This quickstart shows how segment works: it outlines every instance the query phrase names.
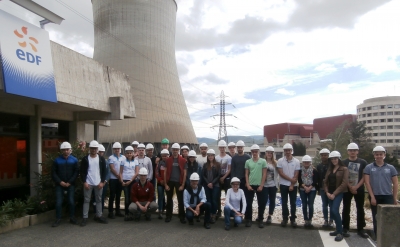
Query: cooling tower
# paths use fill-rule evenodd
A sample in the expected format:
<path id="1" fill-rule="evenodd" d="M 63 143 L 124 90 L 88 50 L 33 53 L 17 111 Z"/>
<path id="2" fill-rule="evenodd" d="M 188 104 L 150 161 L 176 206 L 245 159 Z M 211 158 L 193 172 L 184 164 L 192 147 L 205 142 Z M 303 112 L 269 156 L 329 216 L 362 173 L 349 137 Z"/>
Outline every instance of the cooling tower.
<path id="1" fill-rule="evenodd" d="M 92 0 L 95 30 L 94 35 L 94 59 L 106 65 L 121 71 L 128 75 L 135 104 L 136 118 L 116 121 L 111 121 L 111 127 L 100 127 L 100 142 L 111 142 L 115 141 L 130 142 L 134 141 L 159 143 L 166 136 L 170 141 L 184 143 L 198 143 L 196 138 L 183 95 L 178 75 L 175 54 L 175 34 L 177 3 L 173 0 Z"/>

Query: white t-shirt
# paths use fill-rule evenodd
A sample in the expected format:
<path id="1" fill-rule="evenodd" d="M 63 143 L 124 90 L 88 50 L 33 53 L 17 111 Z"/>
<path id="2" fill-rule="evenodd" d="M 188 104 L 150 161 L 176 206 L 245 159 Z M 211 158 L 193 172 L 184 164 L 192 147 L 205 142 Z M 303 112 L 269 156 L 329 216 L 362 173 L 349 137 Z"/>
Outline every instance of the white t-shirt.
<path id="1" fill-rule="evenodd" d="M 207 161 L 207 154 L 204 158 L 201 154 L 199 155 L 197 155 L 197 159 L 196 160 L 199 166 L 199 167 L 203 168 L 204 165 Z"/>
<path id="2" fill-rule="evenodd" d="M 293 157 L 292 158 L 289 162 L 286 158 L 287 157 L 283 157 L 278 160 L 277 168 L 280 169 L 282 169 L 283 173 L 290 178 L 292 178 L 294 175 L 295 171 L 299 171 L 300 169 L 300 164 L 299 160 Z M 280 177 L 280 183 L 281 185 L 290 186 L 291 184 L 291 182 L 287 180 L 282 177 Z M 298 186 L 298 182 L 295 182 L 297 183 L 293 186 Z"/>
<path id="3" fill-rule="evenodd" d="M 118 157 L 113 154 L 108 159 L 108 161 L 110 165 L 110 167 L 112 166 L 119 175 L 120 169 L 120 165 L 125 163 L 126 162 L 126 158 L 125 156 L 120 154 L 120 156 Z M 117 178 L 111 171 L 110 174 L 110 179 L 117 179 Z"/>
<path id="4" fill-rule="evenodd" d="M 89 154 L 88 159 L 89 163 L 88 172 L 87 176 L 86 181 L 89 185 L 96 186 L 101 183 L 100 170 L 99 161 L 99 157 L 97 154 L 95 158 L 92 158 Z"/>
<path id="5" fill-rule="evenodd" d="M 226 174 L 227 170 L 228 172 L 228 167 L 232 166 L 231 165 L 231 161 L 232 159 L 229 155 L 225 154 L 226 155 L 222 157 L 219 155 L 218 154 L 215 158 L 215 160 L 221 164 L 221 176 Z"/>
<path id="6" fill-rule="evenodd" d="M 143 167 L 147 169 L 148 173 L 147 178 L 147 180 L 151 181 L 153 177 L 153 173 L 152 162 L 150 158 L 146 156 L 144 158 L 140 158 L 137 156 L 136 158 L 135 156 L 135 161 L 137 161 L 139 166 L 139 169 Z"/>
<path id="7" fill-rule="evenodd" d="M 138 164 L 137 160 L 131 160 L 133 161 L 127 160 L 126 160 L 124 164 L 121 164 L 122 167 L 123 165 L 123 170 L 122 179 L 125 180 L 131 180 L 135 173 L 136 166 L 138 166 Z"/>

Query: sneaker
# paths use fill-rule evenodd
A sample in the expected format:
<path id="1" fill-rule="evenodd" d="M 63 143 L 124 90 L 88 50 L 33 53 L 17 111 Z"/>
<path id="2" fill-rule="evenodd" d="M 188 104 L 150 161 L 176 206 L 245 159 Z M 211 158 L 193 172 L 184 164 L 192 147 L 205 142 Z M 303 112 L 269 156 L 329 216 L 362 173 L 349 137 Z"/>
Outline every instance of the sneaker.
<path id="1" fill-rule="evenodd" d="M 160 213 L 158 217 L 158 219 L 161 219 L 159 220 L 163 219 L 162 213 Z"/>
<path id="2" fill-rule="evenodd" d="M 108 224 L 108 222 L 106 218 L 102 216 L 100 217 L 95 217 L 95 221 L 99 223 L 106 224 Z"/>
<path id="3" fill-rule="evenodd" d="M 125 215 L 120 212 L 117 212 L 115 215 L 119 217 L 124 217 Z"/>
<path id="4" fill-rule="evenodd" d="M 210 229 L 210 224 L 208 223 L 204 223 L 204 228 L 209 229 Z"/>
<path id="5" fill-rule="evenodd" d="M 83 218 L 83 219 L 80 225 L 82 227 L 86 226 L 87 222 L 87 218 Z"/>
<path id="6" fill-rule="evenodd" d="M 335 238 L 335 241 L 339 242 L 343 240 L 343 236 L 341 234 L 337 234 Z"/>
<path id="7" fill-rule="evenodd" d="M 238 224 L 236 223 L 234 223 L 234 227 L 238 227 Z"/>
<path id="8" fill-rule="evenodd" d="M 151 215 L 149 214 L 150 215 L 145 215 L 145 217 L 146 221 L 151 221 Z"/>
<path id="9" fill-rule="evenodd" d="M 337 236 L 338 232 L 337 234 L 337 231 L 333 231 L 335 232 L 330 232 L 329 235 L 332 236 Z"/>
<path id="10" fill-rule="evenodd" d="M 189 220 L 189 225 L 194 225 L 194 224 L 193 220 Z"/>
<path id="11" fill-rule="evenodd" d="M 324 220 L 324 224 L 321 226 L 326 228 L 327 227 L 329 227 L 329 225 L 328 220 Z"/>
<path id="12" fill-rule="evenodd" d="M 165 222 L 168 223 L 172 220 L 171 219 L 170 217 L 166 217 Z"/>
<path id="13" fill-rule="evenodd" d="M 297 223 L 295 221 L 291 221 L 291 224 L 292 228 L 297 228 Z"/>
<path id="14" fill-rule="evenodd" d="M 260 228 L 264 228 L 264 225 L 262 220 L 260 220 L 258 224 L 259 229 Z"/>
<path id="15" fill-rule="evenodd" d="M 211 218 L 210 223 L 213 224 L 215 223 L 215 216 L 211 216 Z"/>
<path id="16" fill-rule="evenodd" d="M 309 223 L 309 227 L 312 228 L 314 227 L 312 223 L 312 220 L 310 220 Z"/>
<path id="17" fill-rule="evenodd" d="M 369 235 L 363 230 L 359 230 L 361 231 L 357 231 L 359 232 L 357 233 L 360 237 L 365 238 L 369 238 Z"/>
<path id="18" fill-rule="evenodd" d="M 186 220 L 183 218 L 181 220 L 180 218 L 180 222 L 183 224 L 186 224 Z"/>
<path id="19" fill-rule="evenodd" d="M 268 224 L 268 225 L 272 223 L 272 219 L 271 216 L 268 216 L 267 221 L 266 219 L 266 224 Z"/>
<path id="20" fill-rule="evenodd" d="M 304 228 L 308 228 L 309 226 L 309 221 L 306 220 L 304 224 Z"/>
<path id="21" fill-rule="evenodd" d="M 225 226 L 225 230 L 228 231 L 230 230 L 230 226 L 226 225 Z"/>
<path id="22" fill-rule="evenodd" d="M 70 223 L 74 225 L 77 225 L 77 220 L 73 217 L 71 218 L 70 219 Z"/>
<path id="23" fill-rule="evenodd" d="M 52 225 L 52 227 L 58 227 L 60 225 L 61 221 L 61 219 L 56 219 L 56 220 Z"/>
<path id="24" fill-rule="evenodd" d="M 288 222 L 288 220 L 283 220 L 282 219 L 281 224 L 282 227 L 286 227 Z"/>
<path id="25" fill-rule="evenodd" d="M 115 217 L 114 213 L 110 212 L 108 215 L 108 218 L 113 219 L 115 219 Z"/>
<path id="26" fill-rule="evenodd" d="M 349 231 L 347 229 L 343 229 L 343 235 L 342 233 L 343 237 L 350 237 Z"/>
<path id="27" fill-rule="evenodd" d="M 253 226 L 252 225 L 252 221 L 250 220 L 246 220 L 246 225 L 244 226 L 249 227 Z"/>

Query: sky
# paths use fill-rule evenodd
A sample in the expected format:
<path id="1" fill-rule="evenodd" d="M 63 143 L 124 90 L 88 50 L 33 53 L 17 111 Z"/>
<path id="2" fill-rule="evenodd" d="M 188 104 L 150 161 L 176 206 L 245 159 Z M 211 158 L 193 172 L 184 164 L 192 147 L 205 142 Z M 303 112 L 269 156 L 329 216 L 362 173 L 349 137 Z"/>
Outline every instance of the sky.
<path id="1" fill-rule="evenodd" d="M 375 97 L 400 95 L 400 16 L 397 12 L 400 8 L 400 1 L 378 0 L 246 0 L 176 0 L 178 6 L 176 26 L 176 52 L 177 66 L 182 88 L 188 109 L 197 137 L 218 138 L 218 127 L 210 128 L 220 123 L 219 116 L 211 117 L 219 114 L 219 106 L 211 104 L 218 103 L 222 89 L 226 97 L 226 112 L 233 116 L 226 116 L 226 123 L 230 126 L 227 130 L 228 135 L 263 135 L 263 126 L 285 122 L 300 123 L 312 123 L 312 119 L 345 114 L 356 114 L 356 107 L 366 99 Z M 93 26 L 92 6 L 90 0 L 34 0 L 66 19 L 61 25 L 50 24 L 46 26 L 52 40 L 89 57 L 93 56 Z M 0 8 L 38 26 L 41 18 L 24 10 L 8 0 L 0 0 Z"/>

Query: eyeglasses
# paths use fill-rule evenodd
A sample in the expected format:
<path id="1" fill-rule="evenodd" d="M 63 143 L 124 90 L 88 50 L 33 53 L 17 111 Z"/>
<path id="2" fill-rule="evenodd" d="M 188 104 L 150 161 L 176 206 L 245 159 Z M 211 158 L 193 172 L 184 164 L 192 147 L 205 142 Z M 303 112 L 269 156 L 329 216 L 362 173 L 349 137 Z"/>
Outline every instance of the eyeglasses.
<path id="1" fill-rule="evenodd" d="M 233 186 L 239 186 L 239 184 L 237 183 L 232 183 Z"/>

